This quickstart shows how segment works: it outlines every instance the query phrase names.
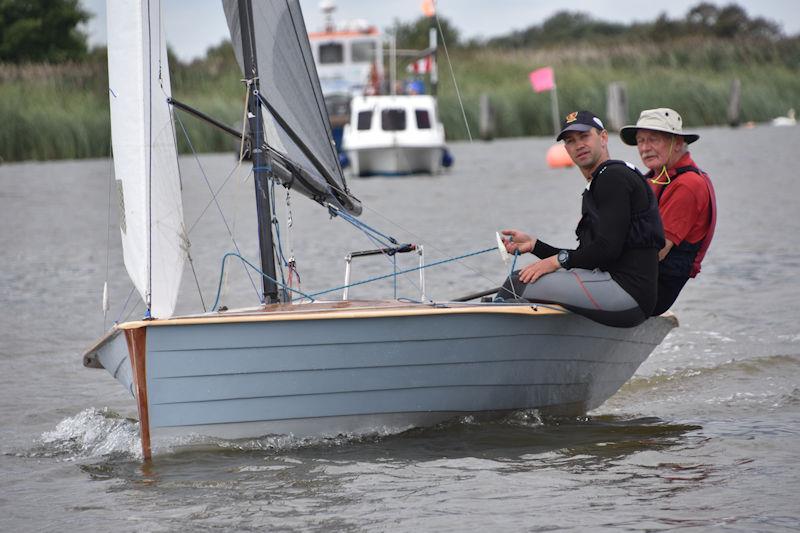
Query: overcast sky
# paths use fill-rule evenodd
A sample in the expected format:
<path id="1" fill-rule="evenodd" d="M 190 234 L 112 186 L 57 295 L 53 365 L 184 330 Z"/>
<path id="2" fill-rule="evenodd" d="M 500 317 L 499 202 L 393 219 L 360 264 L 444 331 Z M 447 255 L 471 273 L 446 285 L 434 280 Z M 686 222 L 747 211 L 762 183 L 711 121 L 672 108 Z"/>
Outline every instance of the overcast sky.
<path id="1" fill-rule="evenodd" d="M 666 2 L 635 0 L 479 0 L 437 0 L 439 16 L 449 19 L 465 38 L 495 36 L 541 23 L 559 10 L 586 12 L 598 19 L 617 22 L 650 21 L 665 12 L 671 18 L 683 17 L 691 7 L 698 4 L 701 0 L 671 0 Z M 203 56 L 208 48 L 229 37 L 219 0 L 164 0 L 167 24 L 167 40 L 179 58 L 188 60 Z M 336 21 L 363 19 L 382 29 L 389 27 L 395 19 L 411 22 L 421 15 L 421 0 L 336 0 Z M 786 34 L 800 34 L 800 3 L 796 0 L 738 0 L 737 4 L 745 8 L 750 16 L 761 16 L 778 23 Z M 81 4 L 94 16 L 85 29 L 89 35 L 90 45 L 104 44 L 106 39 L 105 12 L 105 0 L 81 0 Z M 319 9 L 320 0 L 300 0 L 309 32 L 321 29 L 323 17 Z M 732 2 L 711 0 L 714 5 L 723 6 Z"/>

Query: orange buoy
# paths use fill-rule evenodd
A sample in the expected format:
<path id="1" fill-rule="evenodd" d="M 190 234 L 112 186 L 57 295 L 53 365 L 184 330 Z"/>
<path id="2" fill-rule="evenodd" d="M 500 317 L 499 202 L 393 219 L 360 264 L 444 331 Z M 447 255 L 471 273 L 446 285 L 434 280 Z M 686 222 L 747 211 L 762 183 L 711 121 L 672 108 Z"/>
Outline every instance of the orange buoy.
<path id="1" fill-rule="evenodd" d="M 556 143 L 547 150 L 546 161 L 550 168 L 565 168 L 575 165 L 568 154 L 563 143 Z"/>

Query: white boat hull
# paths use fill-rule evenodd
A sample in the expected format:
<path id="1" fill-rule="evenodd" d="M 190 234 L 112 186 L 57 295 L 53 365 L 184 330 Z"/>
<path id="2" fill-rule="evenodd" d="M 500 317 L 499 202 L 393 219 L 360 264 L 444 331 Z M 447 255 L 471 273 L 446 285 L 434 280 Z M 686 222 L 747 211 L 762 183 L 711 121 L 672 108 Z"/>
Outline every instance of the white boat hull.
<path id="1" fill-rule="evenodd" d="M 526 306 L 463 305 L 446 308 L 418 305 L 387 308 L 340 309 L 315 312 L 278 312 L 151 321 L 121 325 L 126 334 L 113 336 L 86 354 L 86 366 L 104 366 L 131 390 L 137 391 L 140 415 L 153 439 L 194 436 L 235 439 L 287 433 L 298 437 L 402 431 L 411 427 L 430 425 L 457 415 L 496 413 L 533 408 L 556 414 L 581 414 L 600 405 L 624 384 L 676 323 L 674 317 L 656 317 L 633 329 L 609 328 L 564 311 Z M 140 334 L 144 348 L 130 350 L 131 373 L 122 372 L 126 335 L 130 341 L 134 334 Z"/>
<path id="2" fill-rule="evenodd" d="M 367 148 L 356 150 L 349 150 L 347 154 L 352 167 L 352 173 L 359 176 L 382 175 L 402 175 L 418 173 L 437 174 L 441 169 L 441 163 L 444 146 L 415 147 L 391 146 L 378 148 Z"/>

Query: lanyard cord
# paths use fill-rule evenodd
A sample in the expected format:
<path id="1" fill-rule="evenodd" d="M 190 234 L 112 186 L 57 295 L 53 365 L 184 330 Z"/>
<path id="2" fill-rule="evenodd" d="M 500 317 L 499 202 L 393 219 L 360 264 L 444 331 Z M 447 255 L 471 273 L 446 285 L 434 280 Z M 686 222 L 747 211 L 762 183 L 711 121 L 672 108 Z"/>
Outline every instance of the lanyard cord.
<path id="1" fill-rule="evenodd" d="M 659 174 L 650 180 L 652 184 L 663 185 L 668 185 L 671 181 L 670 177 L 667 170 L 666 164 L 664 164 Z M 669 151 L 667 157 L 667 162 L 668 162 L 673 150 L 674 146 L 675 135 L 672 135 L 670 145 Z M 666 179 L 665 181 L 660 181 L 660 179 L 663 175 Z"/>

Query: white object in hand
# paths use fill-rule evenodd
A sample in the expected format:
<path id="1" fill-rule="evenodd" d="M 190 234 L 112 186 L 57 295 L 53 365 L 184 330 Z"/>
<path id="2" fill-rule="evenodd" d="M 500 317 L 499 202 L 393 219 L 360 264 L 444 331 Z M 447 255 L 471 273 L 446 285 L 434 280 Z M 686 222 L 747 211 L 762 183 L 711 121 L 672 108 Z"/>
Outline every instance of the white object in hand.
<path id="1" fill-rule="evenodd" d="M 499 232 L 496 232 L 496 236 L 498 249 L 500 253 L 502 260 L 507 264 L 510 258 L 510 255 L 506 249 L 504 239 Z"/>

